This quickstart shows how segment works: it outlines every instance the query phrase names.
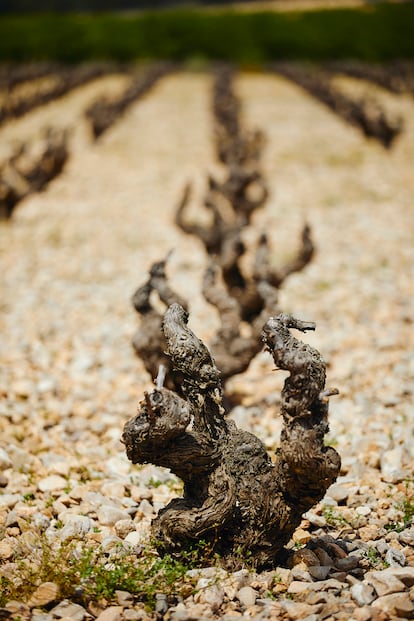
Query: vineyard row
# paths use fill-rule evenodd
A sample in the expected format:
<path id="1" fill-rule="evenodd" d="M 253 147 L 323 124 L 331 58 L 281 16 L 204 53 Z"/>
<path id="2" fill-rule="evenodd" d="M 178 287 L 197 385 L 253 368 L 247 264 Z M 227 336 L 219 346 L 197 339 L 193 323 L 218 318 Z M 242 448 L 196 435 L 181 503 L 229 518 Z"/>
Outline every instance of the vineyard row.
<path id="1" fill-rule="evenodd" d="M 3 103 L 0 109 L 0 123 L 7 123 L 10 119 L 25 115 L 35 108 L 50 102 L 69 93 L 76 88 L 110 73 L 130 73 L 129 82 L 122 93 L 111 99 L 101 97 L 85 110 L 85 117 L 90 124 L 92 137 L 96 140 L 120 118 L 132 104 L 140 99 L 164 76 L 180 69 L 179 65 L 169 62 L 159 62 L 140 68 L 118 67 L 100 64 L 69 68 L 59 68 L 54 65 L 9 66 L 0 73 L 0 79 L 3 86 Z M 281 75 L 297 84 L 347 122 L 359 128 L 366 137 L 377 140 L 387 149 L 391 148 L 403 128 L 403 120 L 386 112 L 377 98 L 369 97 L 352 98 L 338 89 L 334 83 L 335 75 L 345 74 L 380 85 L 397 95 L 408 94 L 414 95 L 414 66 L 409 63 L 395 63 L 391 65 L 373 66 L 360 63 L 347 63 L 312 66 L 287 62 L 274 64 L 268 68 L 269 72 Z M 68 127 L 58 129 L 48 128 L 41 148 L 35 148 L 29 141 L 17 146 L 7 160 L 0 164 L 0 218 L 10 218 L 19 202 L 32 193 L 44 190 L 50 181 L 62 171 L 69 154 Z M 245 144 L 234 143 L 242 150 L 251 149 L 256 153 L 260 148 L 260 133 Z M 49 90 L 36 92 L 37 81 L 45 76 L 57 78 Z M 222 119 L 221 127 L 237 123 L 238 116 L 233 112 L 228 119 Z M 26 99 L 21 90 L 22 83 L 30 85 Z M 225 108 L 216 109 L 216 115 L 225 114 Z M 215 191 L 215 181 L 211 180 L 210 193 Z M 186 199 L 184 195 L 181 211 L 185 208 Z M 226 149 L 221 141 L 217 149 Z M 222 152 L 219 159 L 226 158 L 226 153 Z M 236 135 L 238 130 L 234 126 L 231 131 Z M 227 65 L 227 71 L 235 71 Z"/>

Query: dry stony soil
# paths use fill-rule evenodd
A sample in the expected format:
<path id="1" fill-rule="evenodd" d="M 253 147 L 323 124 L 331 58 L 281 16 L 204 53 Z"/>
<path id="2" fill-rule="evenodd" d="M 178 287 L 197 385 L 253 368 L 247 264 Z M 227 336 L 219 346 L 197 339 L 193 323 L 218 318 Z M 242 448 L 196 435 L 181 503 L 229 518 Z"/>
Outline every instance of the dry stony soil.
<path id="1" fill-rule="evenodd" d="M 218 318 L 199 293 L 207 256 L 199 242 L 174 226 L 174 209 L 186 181 L 194 182 L 191 212 L 197 218 L 210 171 L 221 173 L 213 146 L 212 77 L 208 72 L 182 72 L 163 78 L 150 93 L 132 107 L 97 143 L 93 143 L 82 112 L 98 95 L 119 93 L 127 78 L 118 75 L 102 78 L 0 129 L 1 157 L 19 140 L 37 136 L 47 124 L 71 128 L 70 159 L 64 171 L 42 194 L 34 195 L 18 206 L 11 221 L 0 223 L 1 294 L 0 299 L 0 575 L 18 579 L 19 559 L 35 547 L 37 534 L 43 531 L 52 548 L 69 539 L 102 547 L 110 560 L 113 547 L 138 548 L 147 537 L 151 518 L 180 488 L 172 474 L 152 466 L 133 466 L 128 462 L 120 438 L 125 422 L 134 415 L 139 400 L 152 383 L 130 345 L 140 321 L 129 301 L 133 292 L 145 279 L 148 266 L 173 249 L 168 271 L 173 287 L 190 301 L 190 325 L 199 336 L 207 339 L 218 325 Z M 340 87 L 358 94 L 370 90 L 390 114 L 402 116 L 405 128 L 390 152 L 348 125 L 293 84 L 275 75 L 241 73 L 234 84 L 242 102 L 244 126 L 262 128 L 267 137 L 262 164 L 271 197 L 245 235 L 249 244 L 265 229 L 271 238 L 275 266 L 294 255 L 304 220 L 310 223 L 318 252 L 309 267 L 286 282 L 280 296 L 281 309 L 317 323 L 317 331 L 305 338 L 320 350 L 328 364 L 328 384 L 341 392 L 331 400 L 329 441 L 342 455 L 342 473 L 320 504 L 307 514 L 289 546 L 295 550 L 293 565 L 257 574 L 247 569 L 233 573 L 207 568 L 188 574 L 195 587 L 187 596 L 159 604 L 157 617 L 174 620 L 224 618 L 384 621 L 414 617 L 414 432 L 414 97 L 394 95 L 355 80 L 339 78 Z M 274 371 L 269 354 L 261 353 L 245 374 L 231 380 L 242 401 L 232 415 L 240 426 L 257 434 L 271 451 L 278 445 L 281 426 L 277 404 L 285 373 Z M 89 607 L 63 600 L 46 584 L 46 591 L 7 604 L 1 615 L 45 621 L 61 618 L 112 621 L 156 618 L 128 593 L 117 593 L 117 599 Z"/>

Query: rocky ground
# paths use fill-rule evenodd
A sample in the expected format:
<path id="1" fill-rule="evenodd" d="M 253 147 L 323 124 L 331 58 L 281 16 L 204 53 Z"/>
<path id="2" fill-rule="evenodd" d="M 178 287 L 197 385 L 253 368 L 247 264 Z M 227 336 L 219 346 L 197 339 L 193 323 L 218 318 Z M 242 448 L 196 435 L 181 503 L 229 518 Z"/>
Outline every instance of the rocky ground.
<path id="1" fill-rule="evenodd" d="M 329 442 L 342 454 L 342 474 L 320 504 L 307 514 L 289 546 L 294 553 L 289 566 L 257 574 L 246 567 L 232 574 L 216 567 L 192 569 L 185 577 L 187 587 L 174 599 L 160 586 L 154 613 L 128 591 L 120 588 L 114 598 L 92 602 L 64 600 L 52 579 L 25 590 L 24 558 L 35 571 L 39 537 L 53 550 L 68 542 L 99 548 L 109 561 L 122 549 L 138 553 L 147 538 L 151 518 L 180 488 L 172 474 L 152 466 L 131 466 L 120 441 L 124 423 L 134 415 L 139 400 L 152 383 L 129 344 L 139 321 L 129 301 L 133 291 L 144 281 L 149 264 L 174 249 L 168 270 L 174 288 L 191 301 L 191 327 L 204 339 L 214 331 L 218 318 L 202 299 L 200 282 L 207 258 L 197 241 L 181 233 L 173 224 L 175 203 L 186 180 L 194 181 L 193 214 L 202 200 L 207 171 L 218 170 L 212 140 L 211 77 L 206 73 L 182 72 L 163 79 L 148 96 L 136 104 L 98 143 L 93 144 L 82 111 L 99 94 L 120 91 L 125 77 L 105 77 L 0 129 L 2 156 L 19 139 L 36 136 L 47 123 L 72 127 L 70 162 L 45 193 L 29 197 L 16 211 L 11 222 L 0 223 L 1 300 L 0 453 L 0 577 L 21 583 L 21 592 L 1 608 L 2 618 L 123 620 L 162 618 L 178 621 L 223 618 L 383 621 L 414 618 L 414 444 L 413 440 L 414 346 L 414 208 L 414 99 L 373 90 L 388 111 L 402 116 L 405 129 L 390 152 L 363 136 L 289 82 L 271 75 L 242 74 L 235 85 L 243 103 L 244 124 L 262 128 L 268 137 L 262 165 L 272 193 L 265 209 L 256 215 L 250 239 L 266 229 L 272 239 L 275 265 L 294 254 L 303 220 L 310 222 L 318 251 L 310 267 L 288 280 L 281 293 L 280 308 L 317 323 L 317 333 L 305 337 L 327 358 L 328 383 L 341 391 L 331 402 Z M 240 426 L 254 432 L 273 450 L 279 442 L 278 396 L 285 376 L 274 372 L 269 354 L 257 357 L 246 374 L 232 379 L 232 389 L 243 397 L 233 416 Z M 343 89 L 360 91 L 361 84 L 343 78 Z"/>

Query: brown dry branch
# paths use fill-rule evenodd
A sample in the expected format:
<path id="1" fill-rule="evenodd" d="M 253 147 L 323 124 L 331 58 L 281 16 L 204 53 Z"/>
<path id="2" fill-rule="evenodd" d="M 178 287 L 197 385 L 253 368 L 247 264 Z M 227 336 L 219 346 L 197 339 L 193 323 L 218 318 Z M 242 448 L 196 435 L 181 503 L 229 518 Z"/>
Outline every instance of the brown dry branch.
<path id="1" fill-rule="evenodd" d="M 233 90 L 233 85 L 235 70 L 233 66 L 225 63 L 216 67 L 213 94 L 213 112 L 215 121 L 214 130 L 216 149 L 219 160 L 229 167 L 233 166 L 237 167 L 256 162 L 260 159 L 264 141 L 264 135 L 260 130 L 246 131 L 241 129 L 240 115 L 241 105 Z"/>
<path id="2" fill-rule="evenodd" d="M 267 185 L 259 168 L 259 158 L 263 141 L 253 154 L 248 148 L 242 156 L 238 150 L 236 155 L 233 148 L 234 144 L 249 143 L 248 139 L 244 140 L 239 117 L 240 103 L 233 90 L 233 68 L 228 65 L 221 65 L 217 71 L 214 86 L 213 106 L 215 125 L 215 132 L 218 154 L 223 153 L 228 154 L 221 160 L 228 166 L 224 180 L 220 181 L 211 175 L 208 176 L 208 189 L 203 203 L 210 215 L 210 223 L 203 225 L 187 221 L 186 209 L 189 202 L 191 190 L 190 184 L 186 186 L 176 212 L 176 223 L 184 232 L 197 236 L 203 243 L 208 254 L 216 259 L 222 269 L 226 284 L 230 287 L 244 288 L 245 283 L 238 263 L 245 250 L 241 237 L 241 230 L 249 224 L 255 211 L 264 205 L 268 197 Z"/>
<path id="3" fill-rule="evenodd" d="M 212 216 L 212 221 L 209 225 L 204 225 L 188 221 L 185 212 L 191 196 L 191 184 L 188 183 L 184 188 L 183 193 L 178 205 L 175 216 L 175 223 L 185 233 L 198 237 L 205 247 L 208 254 L 213 255 L 218 254 L 221 249 L 222 239 L 226 236 L 229 225 L 224 221 L 223 217 L 215 203 L 205 201 L 205 206 L 209 209 Z"/>
<path id="4" fill-rule="evenodd" d="M 260 171 L 238 166 L 230 166 L 228 176 L 222 183 L 210 175 L 208 179 L 209 187 L 205 203 L 216 203 L 221 200 L 226 200 L 234 217 L 238 224 L 243 225 L 249 224 L 252 216 L 255 211 L 264 205 L 268 197 L 268 190 L 267 185 Z"/>
<path id="5" fill-rule="evenodd" d="M 216 201 L 212 200 L 210 191 L 207 195 L 204 204 L 212 215 L 211 222 L 205 225 L 189 222 L 186 217 L 185 211 L 189 201 L 191 186 L 186 185 L 176 213 L 175 223 L 186 233 L 198 237 L 205 247 L 208 254 L 215 259 L 222 269 L 225 282 L 232 288 L 245 288 L 245 282 L 239 263 L 240 258 L 244 255 L 246 249 L 241 237 L 243 225 L 237 221 L 234 211 L 230 220 L 225 218 Z"/>
<path id="6" fill-rule="evenodd" d="M 251 277 L 244 276 L 238 261 L 244 251 L 244 246 L 240 240 L 240 234 L 228 237 L 220 261 L 212 259 L 204 274 L 202 292 L 206 301 L 217 309 L 220 320 L 220 325 L 209 346 L 211 352 L 220 369 L 224 386 L 230 377 L 246 371 L 250 363 L 260 350 L 260 335 L 263 324 L 268 316 L 278 311 L 278 292 L 284 281 L 289 275 L 304 268 L 313 256 L 314 248 L 310 235 L 310 228 L 306 224 L 302 232 L 302 241 L 298 253 L 294 258 L 279 269 L 272 268 L 269 257 L 270 251 L 266 236 L 262 234 L 257 248 Z M 166 368 L 166 385 L 173 390 L 181 392 L 181 377 L 177 376 L 165 354 L 166 346 L 161 330 L 162 315 L 150 299 L 155 291 L 158 295 L 158 299 L 167 307 L 175 301 L 187 309 L 187 303 L 169 286 L 166 271 L 168 256 L 165 260 L 152 264 L 147 281 L 138 288 L 132 299 L 133 306 L 141 317 L 140 326 L 133 339 L 133 346 L 151 377 L 156 378 L 160 364 Z M 226 398 L 231 401 L 231 397 L 226 394 Z"/>
<path id="7" fill-rule="evenodd" d="M 162 327 L 173 366 L 183 374 L 182 397 L 164 388 L 156 388 L 140 403 L 137 415 L 125 425 L 123 437 L 128 457 L 133 463 L 150 463 L 168 468 L 184 481 L 184 497 L 174 499 L 160 511 L 152 523 L 152 531 L 161 551 L 178 551 L 202 539 L 221 555 L 224 563 L 235 566 L 246 553 L 260 567 L 275 565 L 283 552 L 283 548 L 300 522 L 302 514 L 320 500 L 339 473 L 341 459 L 334 449 L 324 445 L 324 436 L 328 429 L 328 398 L 325 391 L 325 364 L 319 353 L 290 334 L 291 327 L 303 331 L 315 329 L 314 324 L 300 321 L 284 314 L 268 319 L 263 331 L 263 340 L 277 367 L 289 372 L 282 393 L 281 413 L 284 425 L 281 437 L 281 445 L 272 461 L 262 442 L 252 434 L 237 428 L 234 422 L 225 419 L 219 370 L 205 345 L 188 327 L 188 314 L 179 304 L 172 304 L 165 314 Z"/>
<path id="8" fill-rule="evenodd" d="M 332 73 L 324 71 L 320 68 L 305 67 L 294 63 L 285 62 L 274 64 L 273 70 L 296 83 L 350 124 L 356 126 L 369 138 L 375 138 L 387 149 L 391 147 L 402 129 L 402 120 L 398 118 L 393 118 L 384 111 L 377 100 L 372 98 L 351 99 L 334 87 L 331 83 Z"/>
<path id="9" fill-rule="evenodd" d="M 152 378 L 156 377 L 161 367 L 165 370 L 165 386 L 180 393 L 182 379 L 181 374 L 172 369 L 170 359 L 165 353 L 166 349 L 166 342 L 161 328 L 163 316 L 157 309 L 152 298 L 155 293 L 166 308 L 175 302 L 187 309 L 187 302 L 173 291 L 168 284 L 165 270 L 169 255 L 164 260 L 154 263 L 150 270 L 149 277 L 145 283 L 137 289 L 132 298 L 132 304 L 141 317 L 140 326 L 133 338 L 132 343 L 135 351 L 144 363 L 145 368 Z"/>
<path id="10" fill-rule="evenodd" d="M 220 268 L 213 262 L 206 270 L 203 281 L 203 295 L 207 302 L 217 309 L 220 320 L 220 326 L 209 345 L 212 356 L 220 371 L 223 386 L 229 378 L 246 371 L 254 357 L 261 351 L 260 335 L 265 318 L 278 308 L 278 290 L 265 281 L 260 282 L 255 289 L 260 298 L 263 308 L 261 313 L 249 324 L 245 324 L 246 332 L 242 334 L 242 309 L 238 300 L 230 295 L 224 283 L 220 273 Z"/>
<path id="11" fill-rule="evenodd" d="M 0 219 L 7 219 L 11 217 L 17 204 L 32 193 L 44 191 L 52 180 L 61 173 L 69 156 L 68 143 L 68 131 L 50 128 L 45 131 L 43 140 L 44 144 L 41 149 L 41 154 L 34 157 L 30 153 L 31 145 L 27 144 L 20 145 L 5 164 L 0 168 Z"/>
<path id="12" fill-rule="evenodd" d="M 152 64 L 132 80 L 130 84 L 118 98 L 110 100 L 107 98 L 101 98 L 94 102 L 86 111 L 85 115 L 90 122 L 94 139 L 97 139 L 115 123 L 130 106 L 144 95 L 155 85 L 158 80 L 172 71 L 176 68 L 175 63 L 165 61 Z"/>
<path id="13" fill-rule="evenodd" d="M 28 183 L 32 192 L 39 192 L 45 189 L 50 181 L 61 173 L 68 157 L 68 131 L 64 130 L 49 128 L 45 134 L 45 147 L 39 160 L 29 165 L 28 169 L 20 172 Z"/>
<path id="14" fill-rule="evenodd" d="M 21 83 L 39 79 L 49 75 L 55 74 L 63 68 L 59 67 L 56 63 L 46 62 L 32 62 L 34 63 L 22 64 L 12 64 L 2 65 L 0 68 L 0 88 L 10 91 Z"/>
<path id="15" fill-rule="evenodd" d="M 241 319 L 251 324 L 260 316 L 266 306 L 266 299 L 260 290 L 264 284 L 268 285 L 266 292 L 270 288 L 276 290 L 280 289 L 286 279 L 292 274 L 305 268 L 314 256 L 315 250 L 309 225 L 305 224 L 302 231 L 299 249 L 294 257 L 278 269 L 270 262 L 270 248 L 267 236 L 263 233 L 260 237 L 256 248 L 251 276 L 245 275 L 241 265 L 241 260 L 246 250 L 245 245 L 241 238 L 241 228 L 232 230 L 232 234 L 227 235 L 220 255 L 214 259 L 221 271 L 228 295 L 237 300 L 239 306 Z"/>
<path id="16" fill-rule="evenodd" d="M 342 74 L 373 83 L 395 94 L 404 94 L 409 93 L 414 94 L 414 70 L 413 65 L 409 61 L 397 60 L 384 64 L 371 63 L 355 60 L 337 60 L 323 63 L 323 70 L 337 74 Z"/>
<path id="17" fill-rule="evenodd" d="M 254 277 L 256 281 L 264 281 L 268 282 L 274 287 L 279 288 L 290 275 L 305 268 L 315 255 L 315 247 L 312 238 L 310 225 L 305 223 L 302 230 L 301 237 L 301 244 L 298 252 L 295 257 L 286 263 L 278 270 L 273 266 L 271 266 L 269 257 L 270 251 L 269 243 L 266 234 L 262 234 L 258 246 L 254 270 Z"/>
<path id="18" fill-rule="evenodd" d="M 207 252 L 220 267 L 224 281 L 230 295 L 239 301 L 241 319 L 251 322 L 260 315 L 264 307 L 264 301 L 258 290 L 258 283 L 263 281 L 278 288 L 291 273 L 303 269 L 312 258 L 314 251 L 309 225 L 304 227 L 302 235 L 302 246 L 299 253 L 295 259 L 278 270 L 270 267 L 268 242 L 266 235 L 261 237 L 256 254 L 253 278 L 246 277 L 241 266 L 241 260 L 247 250 L 242 238 L 243 229 L 250 224 L 253 214 L 264 205 L 268 197 L 267 185 L 259 168 L 259 152 L 254 160 L 245 159 L 236 162 L 234 158 L 227 158 L 227 177 L 221 182 L 210 175 L 208 179 L 208 190 L 203 204 L 211 214 L 210 222 L 204 225 L 188 221 L 186 212 L 190 197 L 191 185 L 186 185 L 176 213 L 176 223 L 184 232 L 197 236 L 203 244 Z M 215 83 L 213 106 L 218 134 L 224 141 L 219 149 L 232 149 L 232 143 L 242 132 L 239 116 L 241 107 L 232 87 L 234 70 L 226 64 L 217 71 Z"/>
<path id="19" fill-rule="evenodd" d="M 264 285 L 267 285 L 266 291 L 280 289 L 286 279 L 292 274 L 305 268 L 314 256 L 315 250 L 309 225 L 305 224 L 302 231 L 300 247 L 296 255 L 278 269 L 271 264 L 268 238 L 264 233 L 260 236 L 255 253 L 253 268 L 251 277 L 244 276 L 241 267 L 240 260 L 245 250 L 244 244 L 240 240 L 240 233 L 235 237 L 227 239 L 219 262 L 229 294 L 238 300 L 240 307 L 242 320 L 250 324 L 258 318 L 266 307 L 266 297 L 262 293 Z"/>
<path id="20" fill-rule="evenodd" d="M 227 163 L 228 154 L 231 150 L 231 145 L 240 133 L 240 121 L 239 117 L 240 107 L 240 103 L 234 95 L 231 86 L 234 76 L 234 69 L 231 65 L 223 64 L 217 67 L 215 74 L 213 98 L 213 110 L 215 122 L 214 128 L 216 148 L 220 161 Z"/>
<path id="21" fill-rule="evenodd" d="M 202 291 L 207 302 L 217 308 L 220 319 L 220 326 L 209 347 L 220 369 L 223 384 L 233 375 L 244 372 L 261 348 L 259 337 L 263 322 L 260 317 L 249 326 L 250 336 L 241 336 L 241 309 L 238 301 L 230 296 L 221 276 L 221 270 L 217 264 L 212 263 L 205 272 Z M 165 385 L 180 394 L 182 377 L 173 370 L 170 360 L 165 354 L 166 345 L 161 328 L 162 316 L 150 299 L 152 292 L 156 291 L 160 300 L 168 307 L 167 297 L 160 294 L 160 282 L 164 288 L 168 287 L 165 272 L 166 260 L 151 266 L 149 279 L 136 291 L 132 299 L 135 310 L 141 315 L 141 322 L 132 342 L 135 351 L 142 360 L 147 371 L 151 377 L 155 378 L 161 365 L 166 371 Z M 276 309 L 277 291 L 270 285 L 266 291 L 264 282 L 261 287 L 268 302 L 265 306 L 268 315 Z M 187 308 L 187 304 L 169 288 L 169 300 L 181 301 L 181 305 Z M 153 273 L 163 271 L 162 277 L 154 280 Z"/>
<path id="22" fill-rule="evenodd" d="M 12 118 L 18 118 L 39 107 L 64 96 L 72 90 L 104 75 L 111 73 L 119 72 L 124 70 L 119 66 L 117 67 L 100 63 L 94 63 L 94 64 L 76 67 L 55 67 L 55 82 L 48 90 L 35 92 L 28 97 L 17 96 L 11 91 L 4 104 L 0 105 L 0 124 Z M 53 75 L 51 70 L 47 65 L 44 71 L 44 75 Z"/>
<path id="23" fill-rule="evenodd" d="M 240 261 L 246 250 L 242 237 L 242 231 L 248 224 L 254 211 L 263 205 L 268 195 L 266 186 L 262 177 L 258 172 L 252 173 L 240 168 L 222 184 L 209 177 L 209 189 L 204 201 L 205 206 L 211 215 L 211 222 L 205 225 L 187 221 L 186 210 L 190 198 L 191 186 L 187 183 L 176 212 L 176 224 L 186 233 L 198 237 L 205 247 L 206 251 L 221 267 L 226 284 L 231 291 L 244 290 L 246 286 L 246 280 L 242 273 Z M 249 188 L 252 184 L 257 186 L 258 196 L 252 199 L 248 194 Z"/>
<path id="24" fill-rule="evenodd" d="M 207 302 L 217 309 L 220 320 L 220 326 L 210 345 L 210 350 L 220 369 L 223 383 L 234 375 L 245 371 L 260 349 L 260 333 L 265 319 L 278 309 L 278 290 L 289 275 L 304 268 L 312 258 L 314 251 L 309 225 L 305 225 L 302 234 L 302 242 L 298 254 L 289 262 L 277 270 L 271 265 L 269 244 L 266 234 L 260 237 L 255 253 L 251 274 L 246 274 L 241 262 L 247 250 L 242 237 L 243 229 L 250 224 L 253 213 L 263 206 L 268 196 L 267 186 L 259 169 L 258 152 L 253 160 L 244 157 L 239 161 L 232 156 L 226 159 L 228 166 L 226 178 L 221 182 L 211 176 L 208 177 L 208 190 L 204 200 L 204 206 L 210 214 L 210 220 L 207 224 L 189 221 L 187 210 L 191 195 L 191 184 L 186 185 L 176 211 L 175 222 L 184 232 L 196 236 L 201 241 L 210 257 L 210 264 L 205 273 L 203 285 L 203 294 Z M 143 359 L 146 368 L 154 378 L 161 363 L 167 369 L 167 385 L 179 391 L 179 386 L 172 376 L 172 370 L 165 358 L 165 344 L 160 334 L 161 315 L 147 304 L 134 304 L 135 308 L 143 317 L 141 327 L 134 339 L 135 350 Z M 233 142 L 241 133 L 239 116 L 240 104 L 232 89 L 233 70 L 226 65 L 217 72 L 215 84 L 214 110 L 218 134 L 223 139 L 222 148 L 231 150 Z M 136 292 L 147 299 L 154 288 L 150 280 Z M 231 403 L 231 397 L 226 395 L 227 402 Z"/>
<path id="25" fill-rule="evenodd" d="M 176 210 L 175 221 L 178 227 L 186 233 L 198 237 L 205 247 L 208 255 L 220 255 L 227 238 L 233 237 L 244 227 L 250 223 L 253 213 L 264 205 L 268 197 L 268 190 L 267 185 L 260 171 L 232 166 L 229 170 L 227 178 L 220 182 L 210 174 L 208 178 L 208 187 L 204 201 L 204 205 L 211 216 L 211 223 L 204 225 L 188 221 L 186 213 L 191 196 L 191 183 L 186 184 Z"/>

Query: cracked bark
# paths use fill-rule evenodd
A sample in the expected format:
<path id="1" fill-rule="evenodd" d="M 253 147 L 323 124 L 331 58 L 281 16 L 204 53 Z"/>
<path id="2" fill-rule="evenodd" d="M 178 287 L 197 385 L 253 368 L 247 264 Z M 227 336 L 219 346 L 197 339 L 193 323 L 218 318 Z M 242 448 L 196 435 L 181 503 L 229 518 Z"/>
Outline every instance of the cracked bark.
<path id="1" fill-rule="evenodd" d="M 294 328 L 304 332 L 315 328 L 314 324 L 300 321 L 283 313 L 268 320 L 263 328 L 263 340 L 277 367 L 289 372 L 282 393 L 281 415 L 284 423 L 280 446 L 273 463 L 261 441 L 252 434 L 239 429 L 224 417 L 220 373 L 207 348 L 188 326 L 188 315 L 182 306 L 173 303 L 165 314 L 162 326 L 172 364 L 183 374 L 182 397 L 165 388 L 157 388 L 141 402 L 137 415 L 125 425 L 123 437 L 128 457 L 133 463 L 151 463 L 169 468 L 184 481 L 184 497 L 175 499 L 162 509 L 152 523 L 152 531 L 162 552 L 186 549 L 190 541 L 206 540 L 221 554 L 224 562 L 234 566 L 241 554 L 248 552 L 259 567 L 274 565 L 301 519 L 302 514 L 322 498 L 326 490 L 339 474 L 340 459 L 334 448 L 324 446 L 323 438 L 328 429 L 328 396 L 334 392 L 325 390 L 325 364 L 319 353 L 313 348 L 297 340 L 289 331 Z"/>

